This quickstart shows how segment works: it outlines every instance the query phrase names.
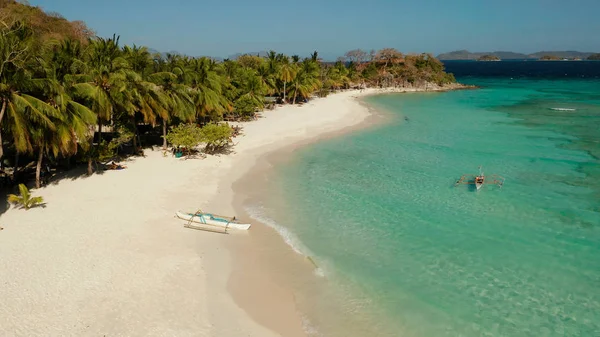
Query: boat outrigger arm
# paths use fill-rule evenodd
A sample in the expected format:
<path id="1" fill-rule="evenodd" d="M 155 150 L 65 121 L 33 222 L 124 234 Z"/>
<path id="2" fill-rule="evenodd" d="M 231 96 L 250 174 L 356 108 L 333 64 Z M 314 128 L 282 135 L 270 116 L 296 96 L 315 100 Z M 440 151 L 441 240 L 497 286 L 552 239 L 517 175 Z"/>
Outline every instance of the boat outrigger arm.
<path id="1" fill-rule="evenodd" d="M 486 176 L 482 171 L 480 166 L 479 168 L 480 172 L 478 175 L 472 174 L 467 174 L 463 175 L 455 182 L 454 186 L 463 185 L 463 184 L 470 185 L 476 185 L 477 191 L 485 184 L 493 184 L 499 186 L 501 189 L 504 183 L 505 178 L 501 176 L 494 174 Z"/>

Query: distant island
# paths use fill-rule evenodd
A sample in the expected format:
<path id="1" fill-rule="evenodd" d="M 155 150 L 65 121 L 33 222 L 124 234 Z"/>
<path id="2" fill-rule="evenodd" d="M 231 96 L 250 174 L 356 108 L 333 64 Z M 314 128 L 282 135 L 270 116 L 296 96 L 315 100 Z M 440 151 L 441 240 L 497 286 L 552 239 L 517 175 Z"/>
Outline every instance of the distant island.
<path id="1" fill-rule="evenodd" d="M 492 55 L 483 55 L 476 60 L 479 61 L 501 61 L 501 60 L 498 56 Z"/>
<path id="2" fill-rule="evenodd" d="M 590 55 L 587 59 L 588 60 L 600 61 L 600 53 L 598 53 Z"/>
<path id="3" fill-rule="evenodd" d="M 557 61 L 564 60 L 554 55 L 545 55 L 539 58 L 540 61 Z"/>
<path id="4" fill-rule="evenodd" d="M 439 54 L 437 58 L 441 60 L 478 60 L 483 57 L 494 56 L 502 60 L 538 60 L 545 56 L 550 56 L 555 57 L 561 60 L 580 60 L 589 59 L 590 56 L 595 55 L 599 55 L 592 52 L 566 51 L 542 51 L 530 54 L 518 53 L 507 51 L 481 52 L 470 52 L 467 50 L 460 50 Z"/>

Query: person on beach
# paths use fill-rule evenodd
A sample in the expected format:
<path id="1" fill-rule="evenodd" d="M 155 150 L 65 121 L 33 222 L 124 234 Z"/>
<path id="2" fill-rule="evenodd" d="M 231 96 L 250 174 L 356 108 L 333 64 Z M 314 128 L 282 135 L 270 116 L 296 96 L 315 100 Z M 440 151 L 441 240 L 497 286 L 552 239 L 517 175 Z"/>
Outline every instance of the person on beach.
<path id="1" fill-rule="evenodd" d="M 107 169 L 112 170 L 121 170 L 126 168 L 126 166 L 119 164 L 118 164 L 113 161 L 108 165 L 107 164 Z"/>
<path id="2" fill-rule="evenodd" d="M 43 185 L 47 185 L 49 181 L 51 173 L 51 170 L 49 165 L 47 164 L 45 164 L 43 169 L 41 170 L 40 175 L 41 181 Z"/>

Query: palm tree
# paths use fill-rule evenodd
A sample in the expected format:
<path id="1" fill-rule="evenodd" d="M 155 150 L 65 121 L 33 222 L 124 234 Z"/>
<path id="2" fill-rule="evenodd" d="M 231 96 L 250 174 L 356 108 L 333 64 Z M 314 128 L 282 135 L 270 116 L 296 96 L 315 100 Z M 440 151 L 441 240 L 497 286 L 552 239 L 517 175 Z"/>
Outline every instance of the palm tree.
<path id="1" fill-rule="evenodd" d="M 156 110 L 158 116 L 162 119 L 163 131 L 163 149 L 167 150 L 167 140 L 166 138 L 168 125 L 172 118 L 176 117 L 184 121 L 191 121 L 194 117 L 194 110 L 190 93 L 189 87 L 183 84 L 184 80 L 185 69 L 180 65 L 180 61 L 175 58 L 171 58 L 167 61 L 157 57 L 154 61 L 153 71 L 147 78 L 159 87 L 163 95 L 162 106 Z"/>
<path id="2" fill-rule="evenodd" d="M 56 114 L 51 117 L 55 127 L 49 128 L 32 123 L 31 132 L 35 143 L 38 149 L 38 158 L 36 174 L 36 186 L 40 188 L 40 179 L 41 167 L 44 155 L 52 154 L 56 157 L 59 153 L 72 155 L 77 153 L 79 147 L 87 151 L 90 141 L 90 127 L 96 124 L 96 115 L 87 107 L 74 99 L 70 93 L 73 89 L 72 75 L 69 71 L 75 71 L 79 65 L 79 59 L 81 52 L 79 42 L 66 40 L 49 52 L 45 59 L 41 59 L 40 70 L 40 78 L 34 80 L 37 95 L 56 110 Z"/>
<path id="3" fill-rule="evenodd" d="M 0 33 L 0 159 L 4 155 L 2 131 L 8 131 L 12 136 L 13 143 L 18 153 L 32 150 L 31 138 L 27 124 L 27 119 L 34 120 L 46 127 L 53 127 L 53 122 L 46 116 L 54 114 L 52 107 L 37 97 L 28 94 L 28 88 L 32 86 L 33 75 L 29 68 L 35 61 L 37 54 L 32 47 L 33 32 L 22 23 L 17 22 L 10 26 L 2 26 Z"/>
<path id="4" fill-rule="evenodd" d="M 146 47 L 138 47 L 134 45 L 133 47 L 125 46 L 123 49 L 124 58 L 128 61 L 130 69 L 134 72 L 127 75 L 127 86 L 132 98 L 136 109 L 129 112 L 128 118 L 134 133 L 133 144 L 135 150 L 137 151 L 138 141 L 137 115 L 141 115 L 144 123 L 149 123 L 154 126 L 158 115 L 165 106 L 165 98 L 159 86 L 149 80 L 153 63 L 153 60 Z"/>
<path id="5" fill-rule="evenodd" d="M 224 77 L 219 75 L 219 71 L 217 62 L 205 57 L 188 60 L 187 65 L 188 70 L 186 83 L 191 87 L 191 95 L 196 111 L 196 116 L 203 118 L 210 117 L 214 119 L 219 119 L 225 111 L 230 110 L 231 105 L 224 95 L 222 89 L 225 81 Z"/>
<path id="6" fill-rule="evenodd" d="M 311 55 L 311 60 L 316 63 L 320 62 L 320 60 L 318 56 L 318 52 L 316 51 L 314 51 Z"/>
<path id="7" fill-rule="evenodd" d="M 268 89 L 262 81 L 255 70 L 248 68 L 240 68 L 237 72 L 235 77 L 232 82 L 236 89 L 237 95 L 235 102 L 236 110 L 238 113 L 245 114 L 252 113 L 252 116 L 256 109 L 262 109 L 264 106 L 264 98 L 268 90 Z"/>
<path id="8" fill-rule="evenodd" d="M 298 94 L 304 98 L 308 98 L 310 94 L 319 88 L 321 84 L 319 80 L 319 68 L 318 64 L 310 59 L 304 59 L 299 66 L 299 70 L 296 77 L 294 79 L 291 84 L 291 87 L 294 92 L 292 104 L 295 104 Z"/>
<path id="9" fill-rule="evenodd" d="M 279 83 L 276 81 L 280 81 L 281 55 L 272 50 L 267 54 L 265 68 L 267 68 L 263 70 L 263 77 L 267 74 L 269 75 L 265 77 L 268 78 L 268 80 L 264 82 L 272 88 L 271 93 L 276 92 L 274 93 L 280 94 Z"/>
<path id="10" fill-rule="evenodd" d="M 322 86 L 336 90 L 337 90 L 343 87 L 346 87 L 350 81 L 348 77 L 348 70 L 345 66 L 342 61 L 337 61 L 333 66 L 329 66 L 324 69 L 325 75 L 321 77 Z"/>
<path id="11" fill-rule="evenodd" d="M 137 109 L 135 92 L 128 90 L 128 82 L 136 81 L 139 76 L 130 68 L 126 59 L 122 57 L 122 52 L 119 46 L 119 38 L 114 36 L 108 39 L 100 38 L 90 40 L 86 60 L 86 68 L 83 74 L 75 76 L 78 82 L 73 85 L 75 97 L 85 100 L 89 107 L 96 113 L 99 137 L 96 149 L 98 151 L 101 144 L 102 126 L 103 122 L 110 122 L 119 117 L 119 114 L 133 115 Z M 91 156 L 88 160 L 88 173 L 91 173 L 92 159 Z"/>
<path id="12" fill-rule="evenodd" d="M 272 94 L 276 92 L 276 84 L 274 74 L 271 69 L 271 65 L 264 63 L 257 69 L 257 75 L 267 90 L 267 94 L 271 95 Z"/>
<path id="13" fill-rule="evenodd" d="M 77 141 L 77 143 L 86 150 L 90 143 L 90 126 L 94 126 L 97 121 L 97 116 L 89 107 L 83 104 L 83 100 L 79 101 L 75 99 L 74 76 L 85 70 L 85 65 L 81 60 L 83 57 L 84 52 L 79 41 L 75 40 L 65 40 L 51 54 L 50 61 L 45 65 L 46 72 L 46 76 L 61 85 L 54 87 L 60 90 L 51 92 L 51 100 L 62 113 L 65 118 L 66 123 L 71 129 L 72 139 Z M 74 146 L 72 153 L 77 150 Z"/>
<path id="14" fill-rule="evenodd" d="M 287 89 L 286 87 L 289 82 L 293 81 L 296 76 L 297 72 L 297 68 L 295 64 L 290 64 L 288 56 L 283 56 L 281 59 L 281 65 L 279 69 L 279 79 L 283 81 L 284 85 L 283 92 L 283 101 L 287 103 L 286 98 Z"/>
<path id="15" fill-rule="evenodd" d="M 267 61 L 267 63 L 270 73 L 274 75 L 277 74 L 280 60 L 280 54 L 277 54 L 274 50 L 270 50 L 266 57 Z"/>

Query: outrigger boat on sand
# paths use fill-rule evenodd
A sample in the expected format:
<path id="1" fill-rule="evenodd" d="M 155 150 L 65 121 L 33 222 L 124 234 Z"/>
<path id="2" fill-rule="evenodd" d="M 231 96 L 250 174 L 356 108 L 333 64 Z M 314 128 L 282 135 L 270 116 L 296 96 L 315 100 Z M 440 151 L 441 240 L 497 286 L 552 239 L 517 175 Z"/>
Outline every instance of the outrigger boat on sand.
<path id="1" fill-rule="evenodd" d="M 206 225 L 207 229 L 209 230 L 217 228 L 223 229 L 225 231 L 230 228 L 241 230 L 248 230 L 251 226 L 251 224 L 247 224 L 239 223 L 235 217 L 229 217 L 207 213 L 199 211 L 192 213 L 177 211 L 176 213 L 176 217 L 187 221 L 186 227 L 193 227 L 192 223 Z M 197 228 L 200 229 L 205 229 L 203 225 L 203 228 Z"/>
<path id="2" fill-rule="evenodd" d="M 478 175 L 468 174 L 462 175 L 460 179 L 455 182 L 455 187 L 462 184 L 474 185 L 477 191 L 481 189 L 484 184 L 495 184 L 501 188 L 503 186 L 505 178 L 495 174 L 489 176 L 485 176 L 480 165 Z"/>

